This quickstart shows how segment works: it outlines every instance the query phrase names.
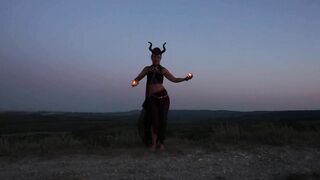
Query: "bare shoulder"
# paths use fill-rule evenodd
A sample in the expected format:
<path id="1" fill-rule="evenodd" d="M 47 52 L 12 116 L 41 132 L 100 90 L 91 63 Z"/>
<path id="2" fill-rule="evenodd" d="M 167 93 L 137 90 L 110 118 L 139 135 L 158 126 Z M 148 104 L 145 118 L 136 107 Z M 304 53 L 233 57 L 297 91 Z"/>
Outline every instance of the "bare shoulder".
<path id="1" fill-rule="evenodd" d="M 162 68 L 162 74 L 166 74 L 166 73 L 170 71 L 166 68 L 164 67 L 162 67 Z"/>

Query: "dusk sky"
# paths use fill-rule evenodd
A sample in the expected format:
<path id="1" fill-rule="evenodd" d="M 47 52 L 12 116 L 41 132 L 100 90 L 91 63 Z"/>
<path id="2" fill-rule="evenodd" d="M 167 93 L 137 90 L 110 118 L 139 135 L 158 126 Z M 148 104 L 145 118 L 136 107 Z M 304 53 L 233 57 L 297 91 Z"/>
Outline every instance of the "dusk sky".
<path id="1" fill-rule="evenodd" d="M 179 83 L 174 83 L 164 78 L 164 85 L 170 96 L 170 109 L 194 109 L 250 111 L 257 110 L 307 110 L 320 109 L 320 1 L 316 0 L 226 0 L 190 1 L 170 0 L 166 1 L 118 0 L 93 1 L 67 0 L 0 0 L 0 110 L 23 110 L 30 111 L 45 110 L 52 111 L 103 112 L 126 111 L 140 109 L 145 97 L 146 76 L 135 89 L 130 86 L 130 81 L 136 77 L 144 67 L 151 64 L 147 41 L 153 42 L 154 46 L 160 46 L 167 41 L 167 50 L 162 57 L 161 64 L 177 77 L 184 77 L 190 71 L 195 75 L 193 79 Z"/>

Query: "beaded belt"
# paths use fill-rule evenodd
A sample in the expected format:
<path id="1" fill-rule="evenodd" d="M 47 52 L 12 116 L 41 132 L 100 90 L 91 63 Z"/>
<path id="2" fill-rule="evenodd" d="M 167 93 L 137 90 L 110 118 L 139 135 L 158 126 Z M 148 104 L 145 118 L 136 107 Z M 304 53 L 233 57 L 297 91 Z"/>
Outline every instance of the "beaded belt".
<path id="1" fill-rule="evenodd" d="M 164 98 L 169 96 L 167 95 L 161 96 L 157 96 L 151 95 L 152 97 L 156 97 L 156 98 L 161 99 Z"/>

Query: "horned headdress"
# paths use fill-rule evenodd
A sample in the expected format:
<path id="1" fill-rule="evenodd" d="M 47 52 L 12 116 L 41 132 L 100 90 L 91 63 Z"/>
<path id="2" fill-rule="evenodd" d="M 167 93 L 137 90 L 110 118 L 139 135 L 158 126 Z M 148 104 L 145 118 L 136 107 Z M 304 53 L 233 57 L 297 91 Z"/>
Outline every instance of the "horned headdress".
<path id="1" fill-rule="evenodd" d="M 149 49 L 152 53 L 152 54 L 157 55 L 162 55 L 166 50 L 165 46 L 166 42 L 163 44 L 163 50 L 161 50 L 161 49 L 157 47 L 152 49 L 152 43 L 151 42 L 147 42 L 150 44 Z"/>

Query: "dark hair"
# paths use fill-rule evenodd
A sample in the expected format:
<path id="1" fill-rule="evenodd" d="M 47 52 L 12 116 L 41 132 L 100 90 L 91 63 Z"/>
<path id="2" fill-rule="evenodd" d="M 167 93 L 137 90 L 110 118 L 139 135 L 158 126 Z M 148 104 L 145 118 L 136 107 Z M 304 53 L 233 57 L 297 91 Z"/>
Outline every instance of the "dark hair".
<path id="1" fill-rule="evenodd" d="M 163 44 L 163 48 L 162 52 L 161 49 L 157 47 L 152 49 L 152 43 L 151 42 L 147 42 L 150 44 L 149 49 L 152 53 L 152 55 L 162 55 L 166 50 L 165 46 L 166 42 Z"/>

